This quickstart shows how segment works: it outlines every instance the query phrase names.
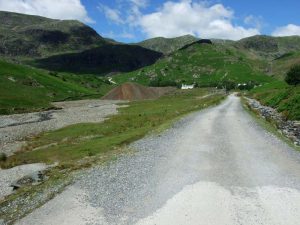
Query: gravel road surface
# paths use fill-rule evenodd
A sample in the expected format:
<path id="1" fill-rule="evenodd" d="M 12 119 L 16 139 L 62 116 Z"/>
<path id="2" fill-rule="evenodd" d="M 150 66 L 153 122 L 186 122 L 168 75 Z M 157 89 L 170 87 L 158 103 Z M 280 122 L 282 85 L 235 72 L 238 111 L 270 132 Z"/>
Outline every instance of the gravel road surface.
<path id="1" fill-rule="evenodd" d="M 136 142 L 131 147 L 135 150 L 130 154 L 125 154 L 115 161 L 107 165 L 93 168 L 83 173 L 75 184 L 67 188 L 63 193 L 22 219 L 16 224 L 47 225 L 87 224 L 112 225 L 171 225 L 258 225 L 292 225 L 299 224 L 300 218 L 300 154 L 257 125 L 253 118 L 247 114 L 242 107 L 239 98 L 232 95 L 219 106 L 191 114 L 160 135 L 147 137 Z"/>
<path id="2" fill-rule="evenodd" d="M 24 143 L 24 139 L 29 136 L 36 135 L 41 132 L 58 129 L 73 124 L 87 122 L 102 122 L 106 117 L 117 113 L 117 110 L 119 101 L 95 100 L 81 100 L 77 101 L 59 102 L 53 103 L 56 107 L 63 108 L 60 110 L 53 110 L 41 112 L 0 116 L 0 151 L 10 155 L 19 150 Z"/>

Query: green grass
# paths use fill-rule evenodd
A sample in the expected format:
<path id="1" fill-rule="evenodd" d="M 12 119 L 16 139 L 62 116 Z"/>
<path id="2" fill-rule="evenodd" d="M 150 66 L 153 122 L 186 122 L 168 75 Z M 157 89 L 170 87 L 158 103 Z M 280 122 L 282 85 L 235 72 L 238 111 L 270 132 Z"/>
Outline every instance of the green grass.
<path id="1" fill-rule="evenodd" d="M 129 107 L 121 108 L 119 114 L 100 124 L 82 124 L 74 125 L 55 131 L 45 133 L 31 140 L 27 146 L 20 152 L 8 158 L 2 165 L 2 167 L 10 167 L 21 164 L 41 162 L 50 163 L 59 162 L 63 164 L 75 162 L 86 157 L 94 156 L 131 142 L 140 138 L 147 134 L 148 132 L 158 128 L 189 112 L 202 109 L 210 105 L 216 104 L 225 96 L 221 95 L 217 95 L 198 100 L 197 97 L 207 94 L 208 90 L 198 89 L 190 91 L 178 91 L 174 94 L 163 97 L 157 100 L 151 100 L 129 103 Z M 36 149 L 42 146 L 49 146 L 41 149 Z"/>
<path id="2" fill-rule="evenodd" d="M 272 61 L 272 72 L 275 76 L 277 78 L 281 80 L 284 80 L 288 71 L 289 71 L 291 67 L 297 64 L 300 64 L 300 52 L 291 52 L 287 54 L 285 54 L 277 59 Z"/>
<path id="3" fill-rule="evenodd" d="M 136 45 L 159 52 L 166 54 L 169 54 L 183 47 L 188 44 L 190 44 L 198 40 L 199 39 L 191 35 L 185 35 L 183 36 L 182 36 L 174 38 L 170 38 L 158 37 L 150 39 L 137 43 L 136 44 Z"/>
<path id="4" fill-rule="evenodd" d="M 114 77 L 114 80 L 119 83 L 130 81 L 134 81 L 145 85 L 149 84 L 152 80 L 169 81 L 174 81 L 178 83 L 198 83 L 201 87 L 210 86 L 217 86 L 220 81 L 225 79 L 240 83 L 250 81 L 255 81 L 258 83 L 272 82 L 273 78 L 267 76 L 261 72 L 260 66 L 264 66 L 261 61 L 253 60 L 247 57 L 237 49 L 219 44 L 210 45 L 204 44 L 195 44 L 187 48 L 176 52 L 171 55 L 160 60 L 152 65 L 133 72 L 118 75 Z"/>
<path id="5" fill-rule="evenodd" d="M 275 108 L 284 115 L 287 119 L 296 120 L 300 120 L 300 86 L 290 86 L 282 81 L 275 81 L 270 83 L 254 89 L 250 92 L 250 95 L 260 101 L 263 104 Z"/>
<path id="6" fill-rule="evenodd" d="M 90 75 L 77 75 L 66 73 L 51 73 L 48 71 L 37 69 L 27 66 L 11 63 L 0 59 L 0 114 L 7 114 L 33 111 L 46 109 L 51 107 L 51 101 L 58 101 L 68 99 L 80 99 L 89 96 L 99 97 L 106 93 L 112 87 L 104 82 L 103 78 Z"/>

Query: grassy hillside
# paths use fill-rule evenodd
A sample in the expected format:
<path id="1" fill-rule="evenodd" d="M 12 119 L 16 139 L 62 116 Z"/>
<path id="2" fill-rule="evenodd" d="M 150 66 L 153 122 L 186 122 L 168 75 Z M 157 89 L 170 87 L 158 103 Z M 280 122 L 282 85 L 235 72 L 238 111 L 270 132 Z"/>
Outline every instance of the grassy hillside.
<path id="1" fill-rule="evenodd" d="M 132 81 L 147 85 L 152 84 L 159 84 L 160 87 L 170 83 L 175 82 L 179 84 L 184 83 L 197 83 L 201 86 L 216 86 L 221 82 L 228 80 L 238 83 L 253 81 L 260 83 L 269 82 L 274 79 L 263 74 L 259 68 L 265 66 L 261 61 L 247 58 L 247 56 L 233 47 L 220 44 L 203 44 L 197 43 L 174 53 L 158 61 L 152 65 L 133 72 L 118 75 L 114 77 L 114 80 L 120 83 Z"/>
<path id="2" fill-rule="evenodd" d="M 43 68 L 53 70 L 65 72 L 82 73 L 91 73 L 101 75 L 113 72 L 126 72 L 138 69 L 151 64 L 155 63 L 163 54 L 158 52 L 143 48 L 139 46 L 122 44 L 108 44 L 103 46 L 78 53 L 73 53 L 53 56 L 48 58 L 40 59 L 36 60 L 33 65 Z"/>
<path id="3" fill-rule="evenodd" d="M 263 104 L 275 108 L 289 119 L 296 120 L 300 120 L 300 86 L 288 86 L 285 82 L 281 81 L 276 81 L 269 83 L 257 88 L 253 89 L 250 93 L 251 96 L 259 100 Z"/>
<path id="4" fill-rule="evenodd" d="M 31 111 L 45 109 L 51 107 L 51 101 L 55 101 L 67 99 L 74 99 L 83 98 L 84 96 L 91 95 L 102 96 L 112 87 L 100 78 L 91 75 L 81 76 L 64 73 L 56 73 L 32 68 L 27 66 L 15 64 L 0 60 L 0 114 L 6 114 Z"/>
<path id="5" fill-rule="evenodd" d="M 183 36 L 174 38 L 167 38 L 159 37 L 146 40 L 139 43 L 137 43 L 135 44 L 145 48 L 150 49 L 154 51 L 160 52 L 164 54 L 169 54 L 183 47 L 188 44 L 190 44 L 198 40 L 199 39 L 191 35 L 187 35 Z"/>
<path id="6" fill-rule="evenodd" d="M 0 11 L 0 55 L 11 57 L 35 57 L 51 55 L 66 52 L 75 51 L 77 52 L 108 43 L 105 39 L 98 35 L 96 31 L 84 24 L 78 21 L 62 20 L 57 20 L 41 17 L 8 12 L 4 12 Z"/>
<path id="7" fill-rule="evenodd" d="M 270 63 L 270 71 L 275 77 L 281 79 L 279 80 L 283 80 L 285 78 L 286 74 L 293 65 L 300 64 L 300 51 L 298 52 L 293 52 L 287 53 L 281 56 L 274 60 Z"/>

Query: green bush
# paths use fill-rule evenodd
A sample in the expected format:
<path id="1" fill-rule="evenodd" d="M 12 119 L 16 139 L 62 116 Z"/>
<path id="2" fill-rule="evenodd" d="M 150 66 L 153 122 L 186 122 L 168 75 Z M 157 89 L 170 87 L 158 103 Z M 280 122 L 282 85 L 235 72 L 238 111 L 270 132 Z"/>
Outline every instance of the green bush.
<path id="1" fill-rule="evenodd" d="M 149 82 L 149 86 L 154 87 L 165 87 L 172 86 L 177 87 L 178 85 L 178 83 L 174 81 L 170 80 L 163 80 L 159 78 L 156 79 Z"/>
<path id="2" fill-rule="evenodd" d="M 300 65 L 296 65 L 292 67 L 287 74 L 286 78 L 285 79 L 286 82 L 291 85 L 296 85 L 300 84 Z"/>
<path id="3" fill-rule="evenodd" d="M 237 85 L 234 81 L 229 80 L 225 80 L 221 82 L 220 82 L 217 87 L 219 89 L 226 89 L 226 91 L 229 91 L 235 89 Z"/>

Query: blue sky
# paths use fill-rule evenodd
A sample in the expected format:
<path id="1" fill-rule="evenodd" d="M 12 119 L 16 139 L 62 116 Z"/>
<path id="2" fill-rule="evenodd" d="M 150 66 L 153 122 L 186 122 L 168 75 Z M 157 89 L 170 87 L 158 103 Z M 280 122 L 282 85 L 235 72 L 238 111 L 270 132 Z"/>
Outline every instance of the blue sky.
<path id="1" fill-rule="evenodd" d="M 0 0 L 0 10 L 18 12 L 35 15 L 40 15 L 57 19 L 77 19 L 87 24 L 95 29 L 100 35 L 124 42 L 135 42 L 158 36 L 170 37 L 174 37 L 186 34 L 191 34 L 203 38 L 217 38 L 237 40 L 246 37 L 258 34 L 264 34 L 276 36 L 281 36 L 300 35 L 300 0 L 294 0 L 276 1 L 268 0 L 254 0 L 248 1 L 244 0 L 171 0 L 167 1 L 159 0 L 41 0 Z"/>

